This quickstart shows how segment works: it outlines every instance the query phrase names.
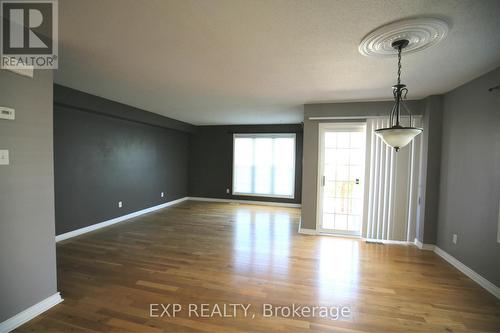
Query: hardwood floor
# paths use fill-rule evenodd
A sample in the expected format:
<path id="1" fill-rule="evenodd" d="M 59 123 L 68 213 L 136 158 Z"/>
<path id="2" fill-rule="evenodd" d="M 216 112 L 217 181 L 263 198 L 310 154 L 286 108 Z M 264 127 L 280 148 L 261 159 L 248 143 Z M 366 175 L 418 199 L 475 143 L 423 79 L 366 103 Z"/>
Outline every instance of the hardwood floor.
<path id="1" fill-rule="evenodd" d="M 65 301 L 20 328 L 16 332 L 307 332 L 500 332 L 500 302 L 491 295 L 433 253 L 419 250 L 415 246 L 367 244 L 355 239 L 301 235 L 297 233 L 300 209 L 190 201 L 144 216 L 57 244 L 58 270 L 58 287 Z M 288 307 L 294 303 L 303 306 L 319 306 L 346 307 L 353 313 L 338 320 L 317 316 L 313 318 L 288 318 L 284 316 L 262 317 L 263 304 Z M 214 305 L 251 304 L 247 318 L 239 307 L 235 318 L 202 318 L 188 312 L 190 302 L 199 308 L 206 302 L 212 312 Z M 151 304 L 181 304 L 182 310 L 174 317 L 149 317 Z M 164 310 L 158 305 L 158 312 L 153 305 L 153 314 L 158 315 Z"/>

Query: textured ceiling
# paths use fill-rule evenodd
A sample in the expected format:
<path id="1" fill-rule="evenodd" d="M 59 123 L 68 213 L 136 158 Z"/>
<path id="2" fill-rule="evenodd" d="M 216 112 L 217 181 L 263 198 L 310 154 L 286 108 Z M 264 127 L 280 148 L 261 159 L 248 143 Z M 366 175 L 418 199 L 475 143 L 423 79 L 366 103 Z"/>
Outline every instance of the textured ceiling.
<path id="1" fill-rule="evenodd" d="M 316 102 L 378 100 L 390 98 L 395 78 L 395 59 L 366 58 L 358 53 L 358 44 L 367 33 L 381 25 L 407 17 L 433 16 L 445 19 L 452 25 L 447 39 L 437 46 L 403 58 L 403 82 L 409 85 L 409 98 L 414 99 L 446 92 L 500 65 L 500 0 L 475 0 L 465 1 L 433 0 L 386 1 L 364 0 L 333 1 L 223 0 L 174 1 L 160 0 L 59 0 L 60 63 L 54 82 L 193 124 L 295 123 L 303 120 L 303 104 Z"/>

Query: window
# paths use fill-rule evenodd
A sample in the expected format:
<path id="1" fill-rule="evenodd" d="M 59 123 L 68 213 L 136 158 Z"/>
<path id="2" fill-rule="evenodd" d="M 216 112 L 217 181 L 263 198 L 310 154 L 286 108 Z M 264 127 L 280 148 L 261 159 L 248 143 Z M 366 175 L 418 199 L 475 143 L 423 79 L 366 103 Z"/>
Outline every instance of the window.
<path id="1" fill-rule="evenodd" d="M 233 194 L 238 195 L 249 195 L 275 197 L 294 198 L 295 164 L 295 134 L 235 134 L 233 145 Z"/>

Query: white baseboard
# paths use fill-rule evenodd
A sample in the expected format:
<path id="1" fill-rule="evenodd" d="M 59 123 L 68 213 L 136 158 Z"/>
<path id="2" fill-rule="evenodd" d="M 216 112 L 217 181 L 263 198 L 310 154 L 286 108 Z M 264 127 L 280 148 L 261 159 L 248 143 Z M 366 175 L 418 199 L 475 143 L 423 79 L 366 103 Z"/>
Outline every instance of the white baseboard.
<path id="1" fill-rule="evenodd" d="M 388 244 L 409 245 L 414 243 L 404 241 L 386 240 L 375 239 L 367 238 L 360 238 L 360 236 L 354 235 L 350 235 L 334 234 L 317 231 L 316 229 L 301 228 L 300 224 L 299 223 L 298 234 L 311 235 L 330 236 L 334 237 L 349 238 L 361 239 L 364 241 L 378 242 L 379 243 Z"/>
<path id="2" fill-rule="evenodd" d="M 272 206 L 288 207 L 299 208 L 301 207 L 301 204 L 289 203 L 271 202 L 261 201 L 245 200 L 227 199 L 217 198 L 195 197 L 188 197 L 189 200 L 195 201 L 218 202 L 234 203 L 245 204 L 261 205 Z"/>
<path id="3" fill-rule="evenodd" d="M 434 248 L 434 252 L 456 268 L 471 279 L 477 283 L 482 287 L 499 299 L 500 299 L 500 288 L 489 281 L 471 269 L 454 257 L 443 250 L 436 246 Z"/>
<path id="4" fill-rule="evenodd" d="M 109 220 L 82 228 L 75 230 L 63 234 L 55 236 L 56 242 L 61 241 L 77 236 L 99 229 L 133 218 L 151 212 L 177 204 L 184 201 L 188 200 L 188 197 L 185 197 L 145 209 L 125 215 Z"/>
<path id="5" fill-rule="evenodd" d="M 471 269 L 454 257 L 443 250 L 437 246 L 432 244 L 425 244 L 421 242 L 415 238 L 415 245 L 420 249 L 425 250 L 432 251 L 441 257 L 464 274 L 496 297 L 500 299 L 500 288 L 495 285 Z"/>
<path id="6" fill-rule="evenodd" d="M 0 333 L 6 333 L 11 331 L 46 311 L 64 300 L 61 297 L 59 291 L 53 295 L 34 305 L 12 317 L 1 323 L 0 324 Z"/>
<path id="7" fill-rule="evenodd" d="M 362 238 L 363 241 L 368 242 L 380 243 L 385 244 L 404 245 L 413 245 L 414 243 L 406 241 L 391 240 L 387 240 L 368 238 Z"/>
<path id="8" fill-rule="evenodd" d="M 416 238 L 415 237 L 414 243 L 418 248 L 422 250 L 433 251 L 435 250 L 435 245 L 431 244 L 425 244 L 420 241 Z"/>
<path id="9" fill-rule="evenodd" d="M 314 229 L 301 228 L 299 225 L 298 233 L 308 235 L 317 235 L 317 231 Z"/>

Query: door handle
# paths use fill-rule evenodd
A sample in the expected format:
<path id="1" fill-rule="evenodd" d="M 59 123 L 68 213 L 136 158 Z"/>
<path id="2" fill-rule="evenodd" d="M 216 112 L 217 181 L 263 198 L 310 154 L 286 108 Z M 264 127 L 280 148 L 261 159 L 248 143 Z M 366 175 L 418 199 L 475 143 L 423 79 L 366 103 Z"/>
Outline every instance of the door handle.
<path id="1" fill-rule="evenodd" d="M 322 177 L 322 186 L 324 187 L 326 183 L 326 178 L 324 174 Z"/>

